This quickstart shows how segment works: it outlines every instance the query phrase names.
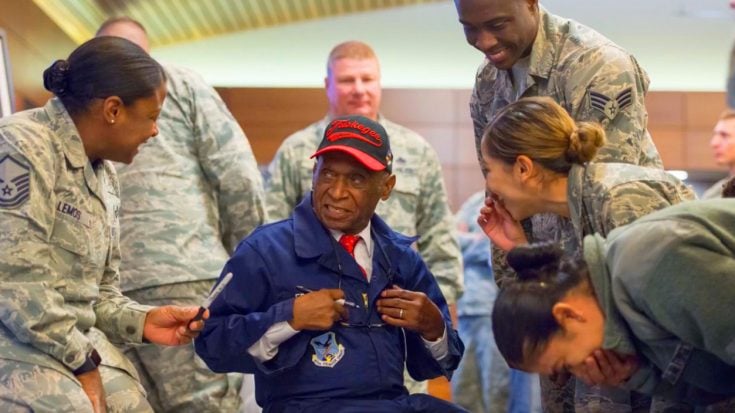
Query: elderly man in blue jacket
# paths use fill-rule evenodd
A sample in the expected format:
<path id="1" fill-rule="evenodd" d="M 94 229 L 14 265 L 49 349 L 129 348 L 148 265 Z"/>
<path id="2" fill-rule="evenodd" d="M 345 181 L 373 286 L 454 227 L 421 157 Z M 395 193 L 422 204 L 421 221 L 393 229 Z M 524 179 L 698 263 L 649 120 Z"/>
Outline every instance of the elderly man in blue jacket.
<path id="1" fill-rule="evenodd" d="M 316 153 L 312 192 L 296 208 L 291 218 L 262 227 L 242 241 L 222 273 L 233 272 L 232 281 L 212 305 L 210 318 L 196 345 L 197 352 L 212 370 L 219 372 L 246 372 L 255 374 L 257 400 L 266 413 L 285 412 L 464 412 L 462 408 L 427 395 L 408 395 L 403 383 L 404 364 L 414 379 L 425 380 L 443 375 L 449 378 L 461 359 L 463 346 L 451 323 L 446 303 L 433 276 L 411 245 L 415 240 L 392 231 L 374 211 L 379 201 L 389 198 L 396 179 L 391 173 L 392 156 L 388 136 L 381 125 L 362 116 L 335 118 L 325 130 L 324 137 Z"/>

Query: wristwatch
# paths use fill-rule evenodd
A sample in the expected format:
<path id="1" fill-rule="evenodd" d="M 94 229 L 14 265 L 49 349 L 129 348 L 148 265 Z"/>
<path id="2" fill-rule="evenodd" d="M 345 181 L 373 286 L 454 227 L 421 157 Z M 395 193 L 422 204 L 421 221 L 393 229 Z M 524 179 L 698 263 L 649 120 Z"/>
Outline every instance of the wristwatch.
<path id="1" fill-rule="evenodd" d="M 96 350 L 97 349 L 93 349 L 86 358 L 85 362 L 81 366 L 74 370 L 73 369 L 73 374 L 76 376 L 92 371 L 98 367 L 102 360 L 99 354 Z"/>

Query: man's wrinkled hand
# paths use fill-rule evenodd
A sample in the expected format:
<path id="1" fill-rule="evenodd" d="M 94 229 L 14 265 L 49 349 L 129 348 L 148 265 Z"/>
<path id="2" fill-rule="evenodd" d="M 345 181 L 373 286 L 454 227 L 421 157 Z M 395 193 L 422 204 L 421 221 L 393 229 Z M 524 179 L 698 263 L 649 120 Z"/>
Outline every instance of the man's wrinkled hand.
<path id="1" fill-rule="evenodd" d="M 441 313 L 437 306 L 424 293 L 407 290 L 394 286 L 381 292 L 381 297 L 376 303 L 378 312 L 385 323 L 420 333 L 425 340 L 435 341 L 444 335 L 445 324 Z"/>
<path id="2" fill-rule="evenodd" d="M 298 297 L 294 300 L 293 309 L 293 319 L 288 321 L 292 328 L 296 330 L 326 330 L 332 327 L 335 322 L 341 319 L 347 320 L 347 312 L 343 305 L 336 302 L 336 300 L 344 298 L 344 291 L 337 289 L 322 289 L 317 291 L 311 292 Z"/>

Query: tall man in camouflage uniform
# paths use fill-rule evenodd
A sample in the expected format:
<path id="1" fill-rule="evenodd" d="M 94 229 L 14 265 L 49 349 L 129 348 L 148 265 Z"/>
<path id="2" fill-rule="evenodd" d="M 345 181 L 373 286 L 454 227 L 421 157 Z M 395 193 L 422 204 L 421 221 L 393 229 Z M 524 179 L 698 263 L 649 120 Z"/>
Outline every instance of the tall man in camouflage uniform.
<path id="1" fill-rule="evenodd" d="M 388 120 L 378 113 L 381 101 L 380 69 L 378 59 L 371 47 L 359 41 L 350 41 L 334 46 L 328 58 L 325 85 L 329 106 L 327 117 L 287 137 L 277 152 L 269 168 L 270 178 L 266 186 L 268 217 L 273 220 L 285 219 L 312 187 L 313 159 L 309 158 L 319 145 L 329 120 L 335 117 L 349 115 L 362 115 L 379 122 L 389 134 L 395 159 L 392 172 L 397 176 L 397 184 L 390 199 L 379 204 L 375 212 L 395 231 L 410 236 L 420 235 L 417 249 L 437 281 L 449 305 L 455 304 L 462 287 L 461 255 L 458 244 L 453 235 L 453 220 L 449 208 L 440 165 L 436 152 L 420 135 Z M 418 386 L 407 377 L 407 386 L 411 392 L 426 391 L 425 385 Z"/>
<path id="2" fill-rule="evenodd" d="M 477 153 L 482 168 L 480 145 L 483 130 L 496 113 L 508 104 L 526 96 L 550 96 L 578 121 L 596 121 L 603 125 L 609 143 L 599 151 L 596 160 L 603 162 L 623 162 L 652 167 L 663 167 L 659 155 L 647 130 L 647 115 L 643 101 L 650 81 L 633 56 L 595 31 L 578 23 L 549 13 L 538 5 L 538 0 L 454 0 L 468 43 L 482 52 L 486 57 L 478 70 L 470 103 Z M 570 221 L 546 215 L 531 218 L 531 239 L 535 241 L 559 240 L 569 252 L 577 244 Z M 571 379 L 565 388 L 551 388 L 551 382 L 542 380 L 545 409 L 552 411 L 574 411 Z M 493 248 L 493 273 L 501 286 L 503 277 L 510 276 L 504 254 Z"/>
<path id="3" fill-rule="evenodd" d="M 265 221 L 264 196 L 261 177 L 247 138 L 215 91 L 193 72 L 165 64 L 168 92 L 159 120 L 159 137 L 143 146 L 132 164 L 118 168 L 121 191 L 121 209 L 122 289 L 127 296 L 147 305 L 165 302 L 198 305 L 208 293 L 222 266 L 239 241 Z M 197 356 L 192 346 L 167 349 L 146 345 L 127 349 L 126 354 L 137 367 L 151 403 L 157 411 L 235 412 L 239 407 L 242 375 L 213 374 Z M 123 37 L 135 42 L 148 51 L 148 42 L 144 27 L 129 18 L 117 18 L 104 23 L 96 34 Z"/>

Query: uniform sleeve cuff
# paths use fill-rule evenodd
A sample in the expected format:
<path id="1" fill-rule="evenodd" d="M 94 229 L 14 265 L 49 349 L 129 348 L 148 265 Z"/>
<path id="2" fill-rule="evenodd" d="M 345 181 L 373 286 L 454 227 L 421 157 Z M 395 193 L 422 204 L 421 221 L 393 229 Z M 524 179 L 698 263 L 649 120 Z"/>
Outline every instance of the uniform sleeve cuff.
<path id="1" fill-rule="evenodd" d="M 143 342 L 143 335 L 145 322 L 147 313 L 156 307 L 139 304 L 128 305 L 119 318 L 119 334 L 124 343 L 139 344 Z"/>
<path id="2" fill-rule="evenodd" d="M 64 352 L 62 363 L 68 367 L 72 371 L 80 367 L 86 360 L 88 354 L 93 348 L 92 344 L 88 338 L 81 332 L 75 328 L 72 331 L 72 335 L 69 340 Z"/>
<path id="3" fill-rule="evenodd" d="M 422 337 L 421 338 L 425 346 L 433 356 L 435 360 L 440 361 L 448 355 L 448 342 L 446 326 L 445 327 L 442 336 L 435 341 L 431 341 L 427 340 Z"/>

